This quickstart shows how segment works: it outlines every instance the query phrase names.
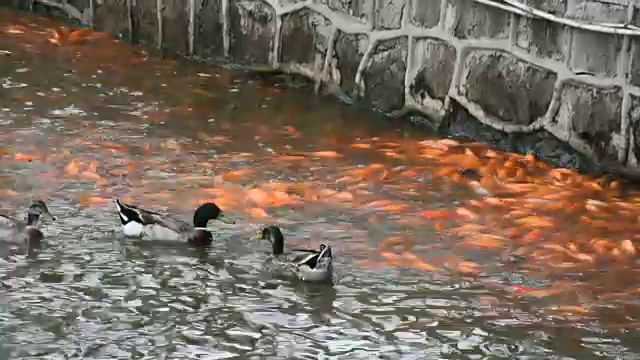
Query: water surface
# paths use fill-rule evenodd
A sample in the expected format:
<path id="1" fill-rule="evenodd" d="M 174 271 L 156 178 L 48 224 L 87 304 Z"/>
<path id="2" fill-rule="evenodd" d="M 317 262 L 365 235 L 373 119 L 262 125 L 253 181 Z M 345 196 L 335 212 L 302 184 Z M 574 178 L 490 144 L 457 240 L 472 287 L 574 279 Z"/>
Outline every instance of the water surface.
<path id="1" fill-rule="evenodd" d="M 44 358 L 298 358 L 379 359 L 498 358 L 640 358 L 637 342 L 639 271 L 636 258 L 640 193 L 622 190 L 615 180 L 590 178 L 566 169 L 554 169 L 532 157 L 494 151 L 480 144 L 430 138 L 413 128 L 392 124 L 377 116 L 311 94 L 310 87 L 298 82 L 261 78 L 208 66 L 159 58 L 96 33 L 71 31 L 49 20 L 4 12 L 0 14 L 0 209 L 20 217 L 32 199 L 43 198 L 59 221 L 42 226 L 47 238 L 40 250 L 0 245 L 0 331 L 3 337 L 0 357 L 15 359 Z M 152 209 L 170 212 L 189 220 L 197 204 L 213 199 L 238 222 L 234 225 L 216 225 L 216 243 L 206 250 L 175 244 L 139 243 L 122 237 L 112 201 L 116 197 Z M 248 239 L 265 224 L 277 224 L 284 230 L 288 246 L 317 248 L 323 242 L 333 246 L 336 270 L 333 284 L 305 284 L 274 276 L 262 268 L 269 246 Z"/>

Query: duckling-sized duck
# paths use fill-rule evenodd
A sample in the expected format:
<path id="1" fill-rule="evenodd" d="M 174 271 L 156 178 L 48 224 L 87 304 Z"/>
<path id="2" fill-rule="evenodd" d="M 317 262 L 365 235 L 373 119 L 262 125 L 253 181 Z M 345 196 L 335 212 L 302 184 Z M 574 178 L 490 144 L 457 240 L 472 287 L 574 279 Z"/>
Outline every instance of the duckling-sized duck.
<path id="1" fill-rule="evenodd" d="M 31 244 L 37 243 L 44 238 L 43 233 L 38 229 L 38 225 L 41 219 L 45 219 L 55 221 L 55 217 L 51 215 L 45 203 L 41 200 L 35 200 L 28 209 L 26 219 L 22 221 L 5 214 L 0 214 L 0 240 L 17 243 L 24 242 Z"/>
<path id="2" fill-rule="evenodd" d="M 272 253 L 277 264 L 286 269 L 291 270 L 298 279 L 308 282 L 316 282 L 327 281 L 332 278 L 333 265 L 332 264 L 332 252 L 330 246 L 320 245 L 320 250 L 300 249 L 291 249 L 289 253 L 285 253 L 284 248 L 284 237 L 279 227 L 272 225 L 266 227 L 257 233 L 252 239 L 257 240 L 268 240 L 272 245 Z"/>
<path id="3" fill-rule="evenodd" d="M 209 220 L 218 220 L 227 223 L 235 223 L 234 220 L 222 213 L 222 211 L 215 203 L 211 202 L 205 203 L 196 209 L 193 218 L 193 225 L 186 222 L 164 214 L 139 208 L 135 206 L 122 203 L 118 198 L 115 202 L 125 236 L 130 237 L 137 237 L 145 240 L 168 241 L 186 241 L 191 244 L 197 246 L 203 246 L 211 244 L 213 241 L 212 233 L 206 229 L 207 224 Z"/>

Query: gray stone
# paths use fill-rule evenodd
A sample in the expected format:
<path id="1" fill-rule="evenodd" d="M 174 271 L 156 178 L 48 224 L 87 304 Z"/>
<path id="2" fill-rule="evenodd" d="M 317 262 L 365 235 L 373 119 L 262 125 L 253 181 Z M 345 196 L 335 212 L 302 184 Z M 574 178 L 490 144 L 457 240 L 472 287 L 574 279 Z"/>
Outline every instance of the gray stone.
<path id="1" fill-rule="evenodd" d="M 615 78 L 617 72 L 617 67 L 620 51 L 622 47 L 622 36 L 598 33 L 574 29 L 573 34 L 572 53 L 570 67 L 575 72 L 585 72 L 597 75 L 607 75 Z"/>
<path id="2" fill-rule="evenodd" d="M 369 66 L 363 74 L 363 78 L 365 86 L 365 96 L 367 100 L 371 102 L 374 107 L 385 112 L 389 112 L 400 109 L 404 107 L 404 81 L 406 70 L 406 62 L 408 50 L 408 39 L 404 37 L 392 39 L 378 42 L 370 60 Z"/>
<path id="3" fill-rule="evenodd" d="M 427 97 L 439 100 L 443 102 L 447 96 L 453 76 L 456 58 L 456 49 L 448 43 L 440 40 L 439 39 L 417 39 L 414 46 L 413 62 L 415 66 L 420 66 L 419 70 L 410 87 L 411 94 L 418 103 L 423 103 Z"/>
<path id="4" fill-rule="evenodd" d="M 570 66 L 573 71 L 591 73 L 597 75 L 615 76 L 617 71 L 617 65 L 622 44 L 622 37 L 613 35 L 574 29 Z M 567 0 L 566 17 L 591 22 L 625 23 L 627 15 L 627 6 L 587 0 Z"/>
<path id="5" fill-rule="evenodd" d="M 113 35 L 118 36 L 123 36 L 129 33 L 129 17 L 126 0 L 113 0 L 113 1 L 98 3 L 100 2 L 95 2 L 94 15 L 94 24 L 96 28 Z"/>
<path id="6" fill-rule="evenodd" d="M 640 40 L 636 39 L 632 39 L 632 45 L 630 53 L 630 59 L 629 80 L 632 84 L 636 86 L 640 86 Z"/>
<path id="7" fill-rule="evenodd" d="M 464 73 L 466 77 L 461 85 L 461 93 L 470 100 L 480 105 L 484 111 L 504 121 L 520 125 L 528 125 L 545 114 L 552 98 L 553 91 L 557 76 L 554 72 L 518 59 L 507 53 L 499 51 L 481 50 L 472 53 L 466 58 Z"/>
<path id="8" fill-rule="evenodd" d="M 583 20 L 590 22 L 602 22 L 623 23 L 626 21 L 627 13 L 627 6 L 618 5 L 610 2 L 606 2 L 585 0 L 567 0 L 565 16 L 568 18 Z"/>
<path id="9" fill-rule="evenodd" d="M 189 19 L 188 8 L 183 0 L 164 0 L 163 25 L 163 31 L 164 47 L 180 54 L 187 54 L 188 50 L 188 33 Z"/>
<path id="10" fill-rule="evenodd" d="M 569 45 L 568 40 L 570 39 L 569 32 L 563 25 L 554 23 L 544 20 L 524 18 L 523 17 L 519 19 L 516 41 L 516 46 L 536 55 L 541 58 L 557 60 L 564 63 Z"/>
<path id="11" fill-rule="evenodd" d="M 320 0 L 320 3 L 326 4 L 332 9 L 349 15 L 355 18 L 364 23 L 370 22 L 372 17 L 374 0 Z"/>
<path id="12" fill-rule="evenodd" d="M 565 83 L 561 91 L 560 107 L 555 119 L 560 129 L 578 137 L 588 144 L 598 160 L 618 160 L 618 153 L 614 138 L 621 133 L 621 123 L 622 89 L 618 87 L 607 89 L 598 89 L 588 84 L 575 81 Z"/>
<path id="13" fill-rule="evenodd" d="M 355 77 L 360 63 L 369 43 L 369 36 L 362 34 L 349 34 L 339 31 L 337 35 L 334 47 L 334 55 L 331 66 L 332 70 L 330 75 L 333 82 L 339 84 L 342 90 L 349 96 L 354 96 L 357 91 Z"/>
<path id="14" fill-rule="evenodd" d="M 156 0 L 137 0 L 136 5 L 132 11 L 134 26 L 134 33 L 133 35 L 137 40 L 155 45 L 158 40 L 158 35 L 157 7 Z"/>
<path id="15" fill-rule="evenodd" d="M 457 37 L 463 39 L 491 38 L 500 39 L 506 39 L 509 37 L 510 17 L 510 13 L 505 11 L 467 0 L 450 0 L 448 13 L 452 16 L 447 15 L 445 26 L 447 30 Z"/>
<path id="16" fill-rule="evenodd" d="M 633 164 L 637 167 L 640 163 L 640 97 L 634 95 L 630 95 L 631 104 L 628 115 L 629 115 L 630 135 L 629 162 Z"/>
<path id="17" fill-rule="evenodd" d="M 222 57 L 224 54 L 222 14 L 222 6 L 220 0 L 203 0 L 200 8 L 196 15 L 195 31 L 194 38 L 194 54 L 201 57 L 210 59 Z"/>
<path id="18" fill-rule="evenodd" d="M 89 9 L 90 5 L 90 0 L 67 0 L 67 4 L 74 6 L 81 13 L 83 13 Z"/>
<path id="19" fill-rule="evenodd" d="M 281 58 L 282 62 L 294 63 L 303 66 L 313 76 L 320 74 L 323 69 L 331 31 L 331 22 L 321 15 L 311 10 L 305 9 L 297 12 L 288 14 L 284 16 L 282 22 L 281 45 Z"/>
<path id="20" fill-rule="evenodd" d="M 229 12 L 230 20 L 230 49 L 229 54 L 232 60 L 243 65 L 261 65 L 268 66 L 272 57 L 273 45 L 275 40 L 276 24 L 276 17 L 275 10 L 269 5 L 261 1 L 249 2 L 238 0 L 231 0 Z"/>
<path id="21" fill-rule="evenodd" d="M 411 20 L 414 25 L 419 26 L 425 28 L 432 28 L 438 25 L 440 19 L 441 9 L 441 0 L 412 0 L 412 15 Z"/>
<path id="22" fill-rule="evenodd" d="M 558 15 L 563 15 L 566 10 L 568 0 L 523 0 L 521 2 L 542 11 Z"/>
<path id="23" fill-rule="evenodd" d="M 392 29 L 399 29 L 402 24 L 402 20 L 404 13 L 404 8 L 406 4 L 406 0 L 377 0 L 374 12 L 374 28 L 379 30 Z"/>
<path id="24" fill-rule="evenodd" d="M 308 0 L 277 0 L 278 5 L 283 6 L 300 3 L 306 2 Z"/>

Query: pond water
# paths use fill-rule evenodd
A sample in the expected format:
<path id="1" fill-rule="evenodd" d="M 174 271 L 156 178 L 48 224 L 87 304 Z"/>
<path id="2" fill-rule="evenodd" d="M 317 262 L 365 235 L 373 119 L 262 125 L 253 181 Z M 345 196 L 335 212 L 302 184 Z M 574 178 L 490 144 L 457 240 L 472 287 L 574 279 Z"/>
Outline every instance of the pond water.
<path id="1" fill-rule="evenodd" d="M 494 358 L 640 358 L 638 341 L 640 274 L 637 258 L 640 194 L 611 179 L 591 178 L 566 169 L 555 169 L 531 157 L 499 152 L 478 144 L 431 138 L 411 127 L 391 123 L 377 116 L 312 94 L 310 85 L 284 78 L 270 78 L 158 57 L 95 32 L 69 30 L 55 21 L 0 11 L 0 210 L 19 217 L 34 198 L 44 199 L 58 221 L 42 224 L 46 239 L 40 250 L 0 243 L 0 358 L 174 359 L 271 358 L 405 359 Z M 214 224 L 216 240 L 210 248 L 198 249 L 182 244 L 137 242 L 123 237 L 112 200 L 116 197 L 143 207 L 171 213 L 188 220 L 199 203 L 213 199 L 237 224 Z M 334 281 L 330 284 L 307 284 L 275 276 L 262 267 L 270 246 L 249 238 L 268 223 L 282 227 L 289 247 L 318 247 L 320 243 L 331 244 L 335 258 Z"/>

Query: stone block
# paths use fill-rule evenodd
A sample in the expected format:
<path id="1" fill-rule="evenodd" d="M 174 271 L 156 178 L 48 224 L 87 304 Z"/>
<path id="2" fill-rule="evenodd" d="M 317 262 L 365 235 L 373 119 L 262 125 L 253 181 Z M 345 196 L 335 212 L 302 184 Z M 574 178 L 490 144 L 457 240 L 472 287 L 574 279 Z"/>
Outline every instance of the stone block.
<path id="1" fill-rule="evenodd" d="M 93 21 L 90 6 L 91 0 L 67 0 L 66 2 L 70 5 L 74 7 L 82 14 L 82 18 L 85 23 L 85 24 L 89 24 Z"/>
<path id="2" fill-rule="evenodd" d="M 425 28 L 432 28 L 438 25 L 440 19 L 441 9 L 441 0 L 412 0 L 411 22 L 415 25 Z"/>
<path id="3" fill-rule="evenodd" d="M 567 133 L 566 137 L 576 136 L 588 144 L 597 160 L 618 160 L 616 137 L 620 137 L 621 129 L 622 88 L 617 87 L 606 89 L 595 88 L 591 85 L 575 81 L 569 81 L 562 87 L 561 92 L 560 106 L 555 121 L 560 130 Z"/>
<path id="4" fill-rule="evenodd" d="M 542 58 L 555 60 L 560 62 L 564 62 L 566 58 L 568 49 L 570 45 L 569 40 L 570 38 L 569 33 L 570 29 L 565 28 L 563 25 L 544 20 L 526 18 L 520 17 L 519 19 L 516 40 L 516 46 Z"/>
<path id="5" fill-rule="evenodd" d="M 629 131 L 630 137 L 630 145 L 628 157 L 630 163 L 637 167 L 640 165 L 640 97 L 634 95 L 630 95 L 630 106 L 628 116 L 629 114 L 629 123 L 630 127 Z"/>
<path id="6" fill-rule="evenodd" d="M 188 3 L 183 0 L 164 0 L 163 23 L 163 31 L 164 47 L 174 52 L 181 54 L 187 54 L 188 50 L 188 42 L 189 12 Z"/>
<path id="7" fill-rule="evenodd" d="M 572 54 L 570 64 L 571 70 L 575 72 L 585 72 L 597 75 L 605 75 L 611 77 L 615 77 L 617 73 L 617 66 L 622 45 L 622 36 L 613 35 L 573 29 L 573 41 L 571 45 L 571 50 Z"/>
<path id="8" fill-rule="evenodd" d="M 632 38 L 631 42 L 630 61 L 630 66 L 628 75 L 628 79 L 630 83 L 636 86 L 640 86 L 640 40 Z"/>
<path id="9" fill-rule="evenodd" d="M 231 0 L 229 12 L 230 26 L 230 44 L 229 55 L 234 62 L 245 65 L 260 65 L 269 66 L 272 56 L 276 30 L 276 17 L 275 10 L 268 4 L 261 1 L 250 2 L 239 0 Z"/>
<path id="10" fill-rule="evenodd" d="M 567 7 L 567 1 L 571 0 L 522 0 L 521 2 L 542 11 L 557 15 L 564 15 Z"/>
<path id="11" fill-rule="evenodd" d="M 400 109 L 404 107 L 404 82 L 406 70 L 406 62 L 408 51 L 408 40 L 405 36 L 399 38 L 391 39 L 378 42 L 374 50 L 367 68 L 363 74 L 363 78 L 365 87 L 365 98 L 376 108 L 385 112 L 389 112 Z"/>
<path id="12" fill-rule="evenodd" d="M 94 15 L 94 26 L 98 29 L 118 37 L 128 37 L 129 31 L 129 14 L 127 6 L 127 0 L 114 0 L 112 1 L 95 2 Z"/>
<path id="13" fill-rule="evenodd" d="M 584 20 L 590 22 L 602 22 L 623 23 L 626 21 L 627 13 L 627 6 L 625 5 L 615 4 L 614 2 L 610 2 L 587 0 L 567 0 L 566 6 L 565 17 L 575 19 Z"/>
<path id="14" fill-rule="evenodd" d="M 622 44 L 622 36 L 592 32 L 574 29 L 571 50 L 572 55 L 570 65 L 571 69 L 576 72 L 583 72 L 614 77 L 617 72 L 617 65 Z M 567 0 L 565 17 L 592 22 L 625 23 L 627 15 L 627 6 L 590 0 Z"/>
<path id="15" fill-rule="evenodd" d="M 277 0 L 277 4 L 280 6 L 285 6 L 300 3 L 306 2 L 308 0 Z"/>
<path id="16" fill-rule="evenodd" d="M 137 40 L 154 45 L 157 44 L 158 38 L 157 4 L 155 0 L 137 0 L 132 12 L 134 27 L 133 31 L 134 31 L 133 37 Z"/>
<path id="17" fill-rule="evenodd" d="M 311 10 L 305 9 L 297 12 L 288 14 L 284 16 L 282 22 L 281 45 L 281 61 L 287 63 L 294 63 L 303 67 L 305 72 L 312 77 L 319 77 L 322 72 L 332 29 L 330 21 L 323 16 Z"/>
<path id="18" fill-rule="evenodd" d="M 371 19 L 373 14 L 373 8 L 375 0 L 319 0 L 320 3 L 325 4 L 330 8 L 337 11 L 344 13 L 357 19 L 363 23 L 368 23 L 372 21 Z"/>
<path id="19" fill-rule="evenodd" d="M 364 34 L 349 34 L 339 31 L 336 37 L 334 48 L 334 54 L 330 63 L 331 70 L 329 74 L 333 83 L 338 84 L 345 93 L 350 96 L 355 96 L 358 90 L 355 79 L 360 62 L 369 45 L 369 37 Z"/>
<path id="20" fill-rule="evenodd" d="M 195 29 L 194 34 L 194 54 L 200 57 L 210 59 L 219 58 L 224 56 L 222 10 L 222 3 L 218 0 L 203 0 L 200 7 L 196 13 Z"/>
<path id="21" fill-rule="evenodd" d="M 509 35 L 510 19 L 510 13 L 505 11 L 467 0 L 451 0 L 448 4 L 447 16 L 445 20 L 445 29 L 457 37 L 463 39 L 476 39 L 481 38 L 508 39 Z"/>
<path id="22" fill-rule="evenodd" d="M 456 49 L 451 45 L 441 40 L 426 38 L 424 39 L 416 39 L 413 49 L 413 65 L 419 68 L 414 78 L 410 87 L 410 93 L 418 103 L 423 103 L 430 98 L 439 100 L 443 103 L 448 94 L 455 67 L 456 55 Z"/>
<path id="23" fill-rule="evenodd" d="M 478 50 L 470 54 L 465 61 L 463 73 L 463 81 L 460 87 L 460 93 L 468 99 L 480 105 L 485 112 L 509 123 L 520 125 L 528 125 L 545 114 L 551 101 L 557 74 L 551 71 L 518 59 L 506 52 L 486 50 Z"/>
<path id="24" fill-rule="evenodd" d="M 401 28 L 404 11 L 404 8 L 407 0 L 377 0 L 374 11 L 374 28 L 377 30 L 384 30 L 397 29 Z"/>

